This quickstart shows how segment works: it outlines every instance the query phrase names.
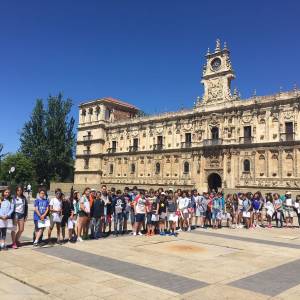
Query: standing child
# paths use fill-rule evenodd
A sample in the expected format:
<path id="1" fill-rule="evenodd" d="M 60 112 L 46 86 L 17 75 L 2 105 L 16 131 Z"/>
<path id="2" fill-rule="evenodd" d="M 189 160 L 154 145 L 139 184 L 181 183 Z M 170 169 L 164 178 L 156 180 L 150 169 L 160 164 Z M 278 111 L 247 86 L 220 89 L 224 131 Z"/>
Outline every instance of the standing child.
<path id="1" fill-rule="evenodd" d="M 276 223 L 276 227 L 279 228 L 279 227 L 282 228 L 283 226 L 283 204 L 279 194 L 277 193 L 276 192 L 273 196 L 274 202 L 275 215 Z M 279 225 L 280 222 L 280 227 Z"/>
<path id="2" fill-rule="evenodd" d="M 46 221 L 49 210 L 49 202 L 47 198 L 46 197 L 46 191 L 43 189 L 41 189 L 37 198 L 34 203 L 34 219 L 35 233 L 35 237 L 33 245 L 35 247 L 39 246 L 39 241 L 43 233 L 46 226 L 48 225 Z"/>
<path id="3" fill-rule="evenodd" d="M 248 198 L 246 194 L 243 194 L 242 198 L 243 200 L 243 213 L 242 213 L 244 220 L 244 224 L 245 224 L 247 229 L 251 228 L 250 227 L 250 222 L 251 212 L 250 214 L 251 206 L 251 202 L 249 198 Z"/>
<path id="4" fill-rule="evenodd" d="M 297 195 L 296 198 L 295 206 L 294 206 L 298 219 L 298 224 L 300 228 L 300 195 Z"/>
<path id="5" fill-rule="evenodd" d="M 159 221 L 159 234 L 161 235 L 165 235 L 165 223 L 167 215 L 167 207 L 168 203 L 166 199 L 166 195 L 165 192 L 161 192 L 161 193 L 159 197 L 158 209 Z"/>
<path id="6" fill-rule="evenodd" d="M 285 195 L 284 208 L 285 212 L 286 226 L 289 227 L 293 227 L 293 223 L 294 207 L 294 201 L 292 198 L 291 192 L 286 192 Z"/>
<path id="7" fill-rule="evenodd" d="M 10 197 L 11 193 L 9 189 L 5 189 L 2 194 L 2 199 L 0 203 L 0 250 L 7 250 L 7 247 L 5 242 L 6 240 L 7 227 L 12 227 L 12 221 L 11 218 L 14 211 L 14 207 L 12 201 L 11 203 Z M 11 224 L 10 225 L 8 220 L 11 220 Z"/>
<path id="8" fill-rule="evenodd" d="M 272 228 L 272 218 L 275 210 L 274 207 L 273 202 L 272 195 L 268 195 L 266 198 L 266 211 L 268 226 L 268 228 Z"/>
<path id="9" fill-rule="evenodd" d="M 61 242 L 61 231 L 62 211 L 62 199 L 63 195 L 61 189 L 60 190 L 59 188 L 55 190 L 55 198 L 52 198 L 49 205 L 50 209 L 50 226 L 48 232 L 48 242 L 51 243 L 51 234 L 54 227 L 55 226 L 56 226 L 57 232 L 57 243 L 60 244 Z"/>
<path id="10" fill-rule="evenodd" d="M 15 210 L 14 216 L 16 225 L 17 225 L 18 229 L 17 233 L 16 233 L 12 231 L 12 242 L 13 240 L 12 248 L 17 249 L 20 244 L 20 237 L 24 230 L 24 226 L 27 219 L 28 209 L 28 203 L 26 197 L 24 196 L 23 189 L 20 185 L 16 189 L 16 194 L 13 200 L 13 203 Z"/>
<path id="11" fill-rule="evenodd" d="M 261 203 L 259 197 L 258 193 L 255 193 L 252 200 L 253 214 L 253 228 L 257 227 L 258 225 L 259 215 Z"/>
<path id="12" fill-rule="evenodd" d="M 176 213 L 177 209 L 177 207 L 176 203 L 175 198 L 172 193 L 172 196 L 168 199 L 168 203 L 167 207 L 168 215 L 169 229 L 170 227 L 169 235 L 173 235 L 175 236 L 176 225 L 178 220 L 178 217 Z"/>
<path id="13" fill-rule="evenodd" d="M 77 222 L 78 229 L 77 240 L 82 243 L 83 239 L 83 238 L 87 238 L 88 228 L 87 226 L 88 222 L 88 218 L 90 214 L 90 208 L 89 199 L 90 189 L 88 186 L 84 191 L 82 196 L 79 201 L 79 208 Z"/>
<path id="14" fill-rule="evenodd" d="M 68 234 L 68 242 L 73 242 L 73 227 L 74 209 L 72 199 L 66 198 L 63 194 L 62 201 L 62 219 L 61 223 L 62 235 L 63 242 L 65 239 L 65 232 L 67 226 Z"/>
<path id="15" fill-rule="evenodd" d="M 105 203 L 104 202 L 102 198 L 101 200 L 101 193 L 99 190 L 96 194 L 96 197 L 94 201 L 93 202 L 91 209 L 91 216 L 93 227 L 94 238 L 97 239 L 102 237 L 102 234 L 104 226 L 105 221 L 104 212 Z"/>
<path id="16" fill-rule="evenodd" d="M 114 235 L 117 236 L 123 233 L 123 221 L 124 213 L 126 208 L 126 204 L 125 200 L 122 196 L 122 194 L 121 190 L 117 190 L 116 193 L 116 195 L 113 200 L 112 204 L 114 219 Z"/>

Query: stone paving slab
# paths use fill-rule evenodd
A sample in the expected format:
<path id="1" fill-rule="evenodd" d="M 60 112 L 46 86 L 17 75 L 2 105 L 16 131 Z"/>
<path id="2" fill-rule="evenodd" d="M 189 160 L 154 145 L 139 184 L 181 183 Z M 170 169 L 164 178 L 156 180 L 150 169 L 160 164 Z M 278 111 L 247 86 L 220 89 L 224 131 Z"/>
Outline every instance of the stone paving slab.
<path id="1" fill-rule="evenodd" d="M 45 254 L 53 256 L 97 269 L 121 276 L 157 287 L 181 294 L 185 293 L 192 290 L 201 288 L 207 285 L 205 282 L 200 281 L 177 275 L 141 266 L 136 264 L 130 263 L 104 256 L 97 255 L 66 247 L 53 247 L 49 248 L 36 249 Z"/>
<path id="2" fill-rule="evenodd" d="M 193 234 L 200 234 L 209 236 L 213 237 L 217 237 L 234 240 L 237 241 L 243 241 L 253 243 L 268 245 L 282 247 L 296 249 L 300 249 L 300 244 L 289 243 L 285 242 L 279 242 L 270 240 L 253 238 L 251 237 L 246 237 L 235 235 L 219 233 L 201 230 L 202 231 L 192 231 Z"/>
<path id="3" fill-rule="evenodd" d="M 300 270 L 300 259 L 299 259 L 280 266 L 263 271 L 253 275 L 230 283 L 230 285 L 236 287 L 248 290 L 267 295 L 274 296 L 281 293 L 286 290 L 300 284 L 300 276 L 299 278 Z"/>

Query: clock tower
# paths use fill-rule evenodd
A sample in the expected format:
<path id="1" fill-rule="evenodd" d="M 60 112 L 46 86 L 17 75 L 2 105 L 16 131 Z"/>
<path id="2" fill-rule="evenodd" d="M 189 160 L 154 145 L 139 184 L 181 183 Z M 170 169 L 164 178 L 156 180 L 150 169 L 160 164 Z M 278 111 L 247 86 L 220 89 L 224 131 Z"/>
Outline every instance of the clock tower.
<path id="1" fill-rule="evenodd" d="M 225 42 L 223 49 L 221 49 L 220 40 L 217 38 L 215 51 L 212 53 L 210 53 L 209 48 L 206 57 L 206 62 L 203 68 L 203 74 L 201 82 L 204 86 L 204 93 L 202 101 L 202 104 L 217 104 L 226 102 L 230 101 L 234 99 L 231 94 L 230 84 L 231 86 L 231 80 L 235 78 L 234 72 L 231 63 L 230 58 L 230 54 Z"/>

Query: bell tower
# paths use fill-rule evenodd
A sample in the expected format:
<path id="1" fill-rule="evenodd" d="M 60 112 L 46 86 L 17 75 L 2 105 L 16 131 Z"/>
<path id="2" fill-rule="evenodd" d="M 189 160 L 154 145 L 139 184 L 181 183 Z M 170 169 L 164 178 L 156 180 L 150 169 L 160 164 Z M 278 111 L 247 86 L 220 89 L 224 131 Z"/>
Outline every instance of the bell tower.
<path id="1" fill-rule="evenodd" d="M 230 57 L 230 53 L 225 42 L 222 50 L 219 38 L 218 40 L 217 38 L 215 51 L 212 53 L 210 53 L 209 48 L 206 55 L 206 62 L 203 68 L 203 74 L 201 82 L 204 86 L 204 93 L 202 101 L 202 104 L 217 104 L 227 102 L 233 100 L 231 93 L 230 84 L 231 86 L 231 80 L 235 78 L 235 75 L 231 64 Z"/>

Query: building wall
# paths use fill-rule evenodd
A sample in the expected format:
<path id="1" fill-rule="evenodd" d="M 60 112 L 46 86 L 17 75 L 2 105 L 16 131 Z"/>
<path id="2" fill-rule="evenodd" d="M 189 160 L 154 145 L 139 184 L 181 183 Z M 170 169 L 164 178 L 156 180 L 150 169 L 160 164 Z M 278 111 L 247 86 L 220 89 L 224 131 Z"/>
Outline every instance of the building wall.
<path id="1" fill-rule="evenodd" d="M 298 125 L 300 116 L 299 111 L 299 94 L 295 91 L 267 98 L 260 98 L 234 102 L 231 107 L 220 107 L 208 112 L 201 111 L 201 107 L 196 107 L 192 110 L 166 114 L 157 116 L 132 119 L 125 121 L 103 123 L 99 121 L 98 125 L 93 122 L 81 123 L 78 132 L 78 138 L 75 183 L 82 184 L 105 184 L 123 187 L 133 185 L 156 188 L 160 186 L 174 188 L 183 187 L 204 190 L 208 189 L 208 176 L 212 173 L 219 174 L 222 180 L 222 187 L 226 189 L 263 189 L 268 188 L 297 190 L 300 186 L 300 136 Z M 295 133 L 292 141 L 286 141 L 285 128 L 285 122 L 292 122 Z M 216 126 L 219 130 L 219 141 L 212 145 L 210 130 Z M 244 141 L 244 126 L 251 126 L 252 136 L 251 141 Z M 158 136 L 163 136 L 163 149 L 154 149 Z M 192 141 L 191 147 L 185 148 L 185 133 L 190 133 Z M 138 151 L 130 152 L 134 137 L 139 140 Z M 250 171 L 244 171 L 244 160 L 250 160 Z M 112 141 L 116 141 L 116 148 L 115 153 L 108 152 L 112 145 Z M 92 139 L 84 143 L 83 138 L 89 131 Z M 189 171 L 184 173 L 184 162 L 189 164 Z M 84 159 L 89 159 L 88 169 L 84 168 Z M 159 173 L 157 167 L 158 162 L 160 167 Z M 88 148 L 90 153 L 84 154 Z"/>
<path id="2" fill-rule="evenodd" d="M 117 187 L 137 185 L 141 187 L 194 188 L 205 190 L 221 181 L 220 185 L 227 190 L 283 190 L 300 191 L 300 112 L 300 92 L 296 89 L 267 96 L 254 96 L 249 99 L 241 100 L 237 90 L 231 91 L 230 83 L 235 77 L 231 63 L 227 46 L 222 49 L 217 40 L 215 52 L 206 54 L 206 63 L 203 69 L 202 82 L 204 86 L 204 96 L 198 99 L 193 108 L 154 116 L 134 117 L 136 110 L 128 104 L 120 103 L 106 99 L 87 102 L 80 105 L 76 163 L 75 168 L 75 184 L 105 184 Z M 135 139 L 138 139 L 138 148 L 133 147 Z M 162 144 L 158 145 L 159 137 L 162 137 Z M 288 131 L 288 122 L 291 126 Z"/>

